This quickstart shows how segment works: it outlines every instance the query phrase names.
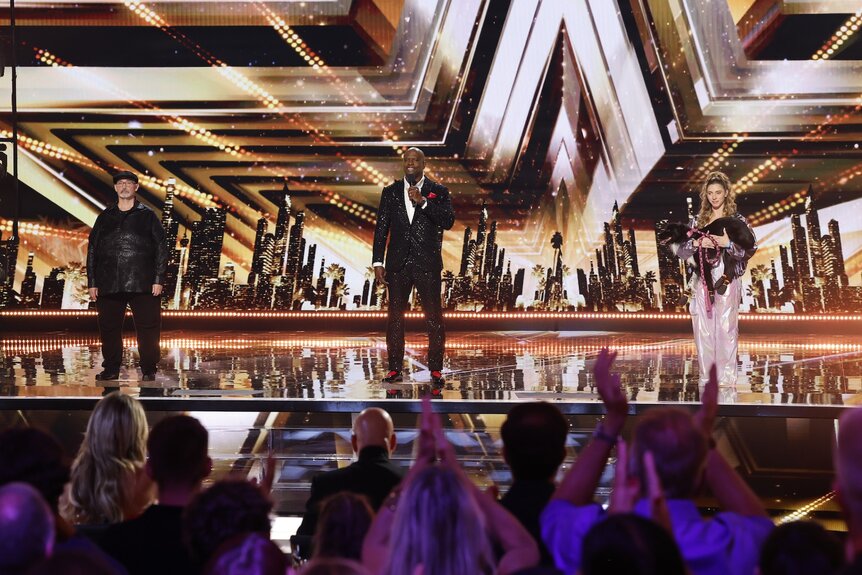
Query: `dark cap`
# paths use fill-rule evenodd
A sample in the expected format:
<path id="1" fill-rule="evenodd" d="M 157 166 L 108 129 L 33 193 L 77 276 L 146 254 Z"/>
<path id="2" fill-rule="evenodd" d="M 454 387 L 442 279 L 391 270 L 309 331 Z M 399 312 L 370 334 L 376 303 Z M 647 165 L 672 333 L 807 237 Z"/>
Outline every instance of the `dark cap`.
<path id="1" fill-rule="evenodd" d="M 132 180 L 135 184 L 139 182 L 138 176 L 132 172 L 128 171 L 119 171 L 113 175 L 113 180 L 114 184 L 115 184 L 122 180 Z"/>

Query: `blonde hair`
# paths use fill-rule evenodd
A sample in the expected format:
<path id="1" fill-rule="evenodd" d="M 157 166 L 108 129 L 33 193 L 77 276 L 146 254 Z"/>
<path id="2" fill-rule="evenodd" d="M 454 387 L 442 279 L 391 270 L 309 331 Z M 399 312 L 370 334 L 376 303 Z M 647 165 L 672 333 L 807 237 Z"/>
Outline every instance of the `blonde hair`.
<path id="1" fill-rule="evenodd" d="M 701 187 L 699 192 L 700 206 L 696 224 L 698 228 L 703 228 L 708 224 L 712 215 L 712 208 L 707 198 L 707 189 L 709 185 L 719 183 L 727 193 L 723 208 L 723 216 L 732 216 L 737 212 L 736 199 L 736 195 L 731 182 L 728 176 L 722 172 L 718 171 L 713 171 L 708 174 Z"/>
<path id="2" fill-rule="evenodd" d="M 401 575 L 414 572 L 418 565 L 422 566 L 423 575 L 476 574 L 496 573 L 496 565 L 486 527 L 485 518 L 469 490 L 453 471 L 439 466 L 433 466 L 421 472 L 409 483 L 401 497 L 393 522 L 389 554 L 384 571 L 387 575 Z"/>
<path id="3" fill-rule="evenodd" d="M 112 523 L 122 521 L 124 505 L 135 495 L 130 492 L 131 479 L 145 462 L 148 430 L 145 414 L 141 404 L 134 398 L 116 391 L 106 396 L 98 402 L 89 420 L 84 438 L 72 466 L 70 488 L 64 514 L 73 523 L 88 524 Z"/>

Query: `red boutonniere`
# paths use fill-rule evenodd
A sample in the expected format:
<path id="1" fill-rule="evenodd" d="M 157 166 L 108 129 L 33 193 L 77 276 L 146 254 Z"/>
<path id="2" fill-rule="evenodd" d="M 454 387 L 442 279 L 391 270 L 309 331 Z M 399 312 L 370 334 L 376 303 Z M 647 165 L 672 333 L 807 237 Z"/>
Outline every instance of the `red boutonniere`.
<path id="1" fill-rule="evenodd" d="M 430 192 L 427 197 L 429 199 L 433 199 L 437 197 L 436 193 Z"/>

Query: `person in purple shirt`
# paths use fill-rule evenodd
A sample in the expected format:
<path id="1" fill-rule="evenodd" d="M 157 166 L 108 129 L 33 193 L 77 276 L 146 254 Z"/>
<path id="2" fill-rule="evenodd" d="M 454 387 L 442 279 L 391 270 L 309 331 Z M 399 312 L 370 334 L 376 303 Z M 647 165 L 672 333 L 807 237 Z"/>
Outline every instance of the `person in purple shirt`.
<path id="1" fill-rule="evenodd" d="M 839 419 L 837 439 L 833 455 L 835 474 L 834 488 L 847 526 L 846 554 L 849 562 L 840 575 L 862 575 L 862 440 L 862 410 L 857 407 L 844 412 Z"/>
<path id="2" fill-rule="evenodd" d="M 631 450 L 631 463 L 639 468 L 637 474 L 643 497 L 635 504 L 634 513 L 647 517 L 651 516 L 651 501 L 645 497 L 647 484 L 642 467 L 645 452 L 651 453 L 660 484 L 663 488 L 672 531 L 688 567 L 693 575 L 751 575 L 755 570 L 761 545 L 774 526 L 760 500 L 714 446 L 711 433 L 717 410 L 718 382 L 714 366 L 702 397 L 702 406 L 695 416 L 684 410 L 672 408 L 656 408 L 644 415 L 635 427 Z M 603 350 L 596 361 L 594 372 L 598 391 L 607 411 L 604 420 L 598 424 L 593 436 L 563 480 L 541 517 L 542 536 L 558 567 L 566 573 L 576 573 L 581 565 L 581 545 L 591 527 L 605 518 L 606 512 L 593 499 L 601 474 L 626 420 L 628 409 L 626 397 L 620 386 L 620 376 L 609 371 L 617 354 Z M 702 518 L 693 498 L 704 480 L 723 510 L 710 519 Z"/>

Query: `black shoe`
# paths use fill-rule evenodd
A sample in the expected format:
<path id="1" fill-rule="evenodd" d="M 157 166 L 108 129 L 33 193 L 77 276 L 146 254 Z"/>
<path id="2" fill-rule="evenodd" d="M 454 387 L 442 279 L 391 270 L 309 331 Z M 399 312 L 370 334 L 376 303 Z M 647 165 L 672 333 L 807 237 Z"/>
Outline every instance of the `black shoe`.
<path id="1" fill-rule="evenodd" d="M 431 371 L 431 380 L 432 384 L 436 387 L 441 387 L 445 384 L 445 380 L 442 375 L 441 371 Z"/>
<path id="2" fill-rule="evenodd" d="M 95 378 L 98 381 L 103 381 L 118 380 L 120 376 L 119 371 L 104 370 L 104 371 L 96 375 Z"/>
<path id="3" fill-rule="evenodd" d="M 730 282 L 726 275 L 722 275 L 716 283 L 715 286 L 715 292 L 723 296 L 726 292 Z"/>
<path id="4" fill-rule="evenodd" d="M 403 381 L 403 377 L 401 371 L 392 370 L 387 373 L 387 375 L 380 380 L 384 383 L 394 383 Z"/>
<path id="5" fill-rule="evenodd" d="M 155 372 L 145 372 L 147 373 L 143 373 L 141 380 L 142 381 L 155 381 Z"/>

